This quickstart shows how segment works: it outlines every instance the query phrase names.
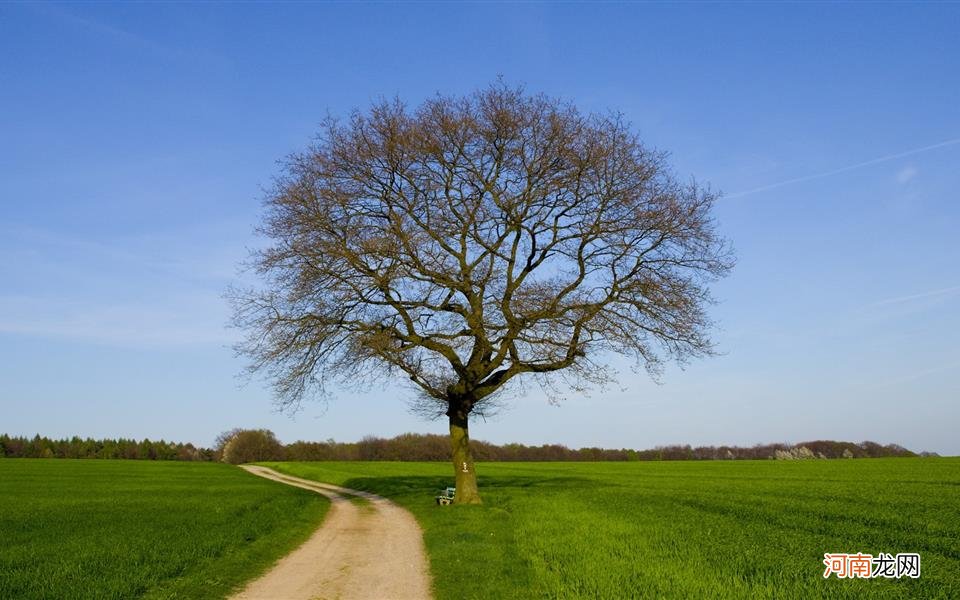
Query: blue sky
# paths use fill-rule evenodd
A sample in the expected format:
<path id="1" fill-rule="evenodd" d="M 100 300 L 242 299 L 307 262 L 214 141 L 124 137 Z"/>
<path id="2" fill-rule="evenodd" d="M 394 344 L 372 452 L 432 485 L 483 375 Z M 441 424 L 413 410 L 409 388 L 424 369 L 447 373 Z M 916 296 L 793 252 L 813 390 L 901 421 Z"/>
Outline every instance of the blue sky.
<path id="1" fill-rule="evenodd" d="M 677 173 L 705 181 L 726 194 L 715 210 L 722 232 L 733 241 L 740 262 L 731 276 L 716 286 L 719 357 L 668 370 L 658 385 L 624 367 L 618 386 L 551 406 L 536 390 L 511 400 L 501 416 L 472 426 L 473 437 L 495 441 L 646 448 L 661 444 L 746 444 L 826 438 L 901 443 L 913 449 L 960 455 L 960 108 L 960 5 L 956 4 L 370 4 L 7 4 L 0 6 L 0 430 L 15 434 L 159 437 L 210 444 L 219 432 L 236 426 L 272 428 L 281 439 L 352 439 L 410 431 L 445 432 L 444 422 L 425 422 L 407 413 L 404 394 L 389 386 L 306 406 L 295 418 L 275 413 L 263 382 L 243 383 L 222 295 L 255 238 L 262 189 L 277 172 L 276 160 L 307 145 L 325 114 L 343 115 L 382 96 L 398 95 L 413 104 L 438 91 L 463 94 L 503 76 L 506 81 L 574 101 L 587 111 L 621 110 L 649 145 L 670 152 Z"/>

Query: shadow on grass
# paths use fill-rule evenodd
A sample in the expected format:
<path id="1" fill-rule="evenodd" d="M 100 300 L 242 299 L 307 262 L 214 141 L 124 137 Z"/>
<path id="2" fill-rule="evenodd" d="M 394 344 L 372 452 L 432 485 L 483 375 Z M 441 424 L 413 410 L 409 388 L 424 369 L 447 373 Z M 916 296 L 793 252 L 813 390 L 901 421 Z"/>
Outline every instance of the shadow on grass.
<path id="1" fill-rule="evenodd" d="M 414 494 L 435 493 L 439 490 L 454 485 L 454 478 L 450 476 L 391 476 L 387 477 L 358 477 L 347 480 L 343 485 L 347 488 L 375 493 L 385 497 L 393 497 Z M 515 476 L 503 477 L 488 477 L 480 476 L 478 482 L 481 492 L 488 491 L 525 490 L 535 489 L 545 491 L 552 489 L 559 489 L 596 484 L 588 478 L 574 477 L 519 477 Z"/>

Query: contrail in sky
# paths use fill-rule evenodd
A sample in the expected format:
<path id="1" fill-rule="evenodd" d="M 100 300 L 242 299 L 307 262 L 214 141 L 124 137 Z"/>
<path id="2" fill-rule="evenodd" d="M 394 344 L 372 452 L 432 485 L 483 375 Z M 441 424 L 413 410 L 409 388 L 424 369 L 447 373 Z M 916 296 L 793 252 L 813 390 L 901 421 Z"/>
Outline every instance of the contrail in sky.
<path id="1" fill-rule="evenodd" d="M 960 292 L 960 285 L 956 285 L 950 287 L 928 291 L 910 295 L 881 300 L 873 303 L 867 306 L 878 306 L 894 304 L 898 304 L 915 300 L 948 295 Z"/>
<path id="2" fill-rule="evenodd" d="M 955 362 L 943 366 L 931 368 L 923 370 L 881 383 L 874 387 L 887 387 L 912 381 L 925 377 L 929 375 L 960 368 L 960 362 Z"/>
<path id="3" fill-rule="evenodd" d="M 955 138 L 935 144 L 913 149 L 898 153 L 884 156 L 833 170 L 805 176 L 782 181 L 752 189 L 725 195 L 725 199 L 736 198 L 781 187 L 788 185 L 822 178 L 876 164 L 905 157 L 939 148 L 960 144 L 960 138 Z"/>

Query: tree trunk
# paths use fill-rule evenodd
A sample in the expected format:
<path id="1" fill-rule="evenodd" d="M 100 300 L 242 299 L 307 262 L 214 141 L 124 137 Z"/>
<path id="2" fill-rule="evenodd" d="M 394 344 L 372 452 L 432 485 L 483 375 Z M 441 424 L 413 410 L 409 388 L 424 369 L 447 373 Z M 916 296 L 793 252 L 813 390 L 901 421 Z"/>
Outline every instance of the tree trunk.
<path id="1" fill-rule="evenodd" d="M 473 458 L 469 444 L 468 423 L 467 415 L 459 412 L 455 414 L 450 414 L 449 421 L 450 436 L 452 447 L 452 457 L 455 473 L 455 482 L 456 490 L 454 504 L 482 504 L 478 489 Z"/>

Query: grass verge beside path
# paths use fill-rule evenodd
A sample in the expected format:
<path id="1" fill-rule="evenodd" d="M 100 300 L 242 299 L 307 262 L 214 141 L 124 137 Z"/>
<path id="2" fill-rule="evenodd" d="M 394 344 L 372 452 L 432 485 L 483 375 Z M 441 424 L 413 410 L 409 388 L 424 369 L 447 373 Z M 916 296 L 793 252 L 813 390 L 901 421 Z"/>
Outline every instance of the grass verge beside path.
<path id="1" fill-rule="evenodd" d="M 381 494 L 412 511 L 424 529 L 437 598 L 626 598 L 960 598 L 960 459 L 900 458 L 820 461 L 736 461 L 608 463 L 490 463 L 477 465 L 484 506 L 438 507 L 432 502 L 436 490 L 453 484 L 451 468 L 447 463 L 263 463 L 284 473 Z M 823 579 L 824 552 L 921 553 L 921 579 Z"/>
<path id="2" fill-rule="evenodd" d="M 0 459 L 0 598 L 34 599 L 67 598 L 75 599 L 182 598 L 193 600 L 223 598 L 241 583 L 265 571 L 273 562 L 303 542 L 320 523 L 330 503 L 317 494 L 258 478 L 229 465 L 202 463 L 53 459 Z"/>

